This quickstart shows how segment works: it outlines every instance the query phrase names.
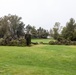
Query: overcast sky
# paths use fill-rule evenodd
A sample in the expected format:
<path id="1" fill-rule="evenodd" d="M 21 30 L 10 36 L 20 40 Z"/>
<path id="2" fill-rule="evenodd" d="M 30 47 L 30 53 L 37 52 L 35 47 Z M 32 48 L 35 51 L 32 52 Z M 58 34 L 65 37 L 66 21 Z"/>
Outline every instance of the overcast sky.
<path id="1" fill-rule="evenodd" d="M 74 18 L 76 21 L 76 0 L 0 0 L 0 17 L 4 16 L 5 15 L 11 14 L 13 15 L 15 14 L 23 18 L 22 19 L 22 20 L 26 25 L 29 24 L 36 27 L 37 28 L 41 26 L 42 27 L 46 29 L 48 29 L 52 28 L 55 23 L 56 22 L 60 22 L 62 26 L 65 26 L 66 22 L 69 21 L 70 18 Z"/>

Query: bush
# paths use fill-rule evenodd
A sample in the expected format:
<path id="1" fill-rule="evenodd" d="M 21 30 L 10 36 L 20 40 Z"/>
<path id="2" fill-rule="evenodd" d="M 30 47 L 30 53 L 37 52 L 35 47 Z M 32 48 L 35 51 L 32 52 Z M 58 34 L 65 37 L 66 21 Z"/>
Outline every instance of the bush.
<path id="1" fill-rule="evenodd" d="M 72 41 L 64 39 L 57 41 L 50 41 L 49 44 L 52 45 L 76 45 L 76 41 Z"/>
<path id="2" fill-rule="evenodd" d="M 0 45 L 5 46 L 26 46 L 26 40 L 22 38 L 16 39 L 11 39 L 11 40 L 4 38 L 6 39 L 2 38 L 0 40 Z"/>
<path id="3" fill-rule="evenodd" d="M 47 45 L 49 43 L 41 42 L 40 43 L 40 44 Z"/>
<path id="4" fill-rule="evenodd" d="M 19 38 L 19 46 L 25 46 L 26 44 L 26 40 L 23 38 Z"/>
<path id="5" fill-rule="evenodd" d="M 12 46 L 25 46 L 26 44 L 26 40 L 22 38 L 18 38 L 20 39 L 15 39 L 14 41 L 14 39 L 10 41 L 9 45 Z"/>
<path id="6" fill-rule="evenodd" d="M 18 46 L 19 45 L 19 41 L 17 40 L 11 40 L 9 43 L 10 46 Z"/>
<path id="7" fill-rule="evenodd" d="M 43 44 L 43 42 L 40 42 L 40 44 Z"/>
<path id="8" fill-rule="evenodd" d="M 0 39 L 0 45 L 5 45 L 5 39 L 1 38 Z"/>
<path id="9" fill-rule="evenodd" d="M 57 43 L 54 41 L 50 41 L 49 44 L 51 45 L 55 45 Z"/>
<path id="10" fill-rule="evenodd" d="M 71 41 L 71 45 L 76 45 L 76 41 Z"/>

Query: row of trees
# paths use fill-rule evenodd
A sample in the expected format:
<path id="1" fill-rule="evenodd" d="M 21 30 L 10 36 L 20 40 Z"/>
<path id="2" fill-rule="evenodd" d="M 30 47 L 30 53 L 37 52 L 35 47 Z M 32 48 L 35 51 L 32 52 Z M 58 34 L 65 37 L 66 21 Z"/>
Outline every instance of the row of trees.
<path id="1" fill-rule="evenodd" d="M 50 30 L 50 32 L 47 30 L 41 27 L 40 26 L 37 30 L 35 27 L 36 26 L 31 26 L 29 23 L 27 26 L 20 20 L 23 18 L 16 16 L 18 15 L 10 15 L 9 13 L 9 15 L 1 17 L 0 18 L 0 38 L 7 38 L 11 37 L 13 39 L 17 39 L 21 37 L 24 37 L 25 33 L 29 34 L 27 33 L 31 34 L 32 38 L 47 38 L 47 36 L 50 36 L 59 41 L 60 40 L 64 39 L 72 41 L 76 41 L 76 24 L 74 19 L 72 17 L 69 22 L 67 22 L 65 27 L 60 26 L 60 23 L 58 22 L 56 22 L 53 28 L 53 29 Z"/>
<path id="2" fill-rule="evenodd" d="M 12 45 L 10 46 L 15 45 L 13 46 L 17 45 L 15 46 L 21 46 L 30 45 L 31 43 L 31 37 L 34 38 L 47 38 L 47 37 L 49 34 L 48 30 L 46 30 L 40 27 L 37 29 L 36 30 L 35 26 L 31 26 L 29 23 L 27 26 L 22 22 L 22 18 L 17 16 L 18 15 L 12 15 L 11 14 L 1 17 L 0 18 L 0 45 Z"/>
<path id="3" fill-rule="evenodd" d="M 36 30 L 35 26 L 32 26 L 28 24 L 25 29 L 26 29 L 26 33 L 30 33 L 32 36 L 32 38 L 47 38 L 48 34 L 49 36 L 49 31 L 44 29 L 40 27 L 37 29 Z"/>
<path id="4" fill-rule="evenodd" d="M 60 41 L 60 40 L 64 39 L 72 41 L 76 41 L 76 24 L 74 19 L 72 17 L 69 22 L 67 22 L 65 27 L 60 26 L 60 23 L 58 22 L 56 22 L 53 28 L 53 29 L 50 30 L 50 35 L 55 39 Z"/>
<path id="5" fill-rule="evenodd" d="M 44 28 L 39 27 L 39 29 L 36 29 L 35 26 L 31 26 L 29 23 L 25 28 L 25 24 L 20 20 L 23 18 L 16 16 L 18 15 L 10 15 L 9 13 L 9 15 L 1 17 L 0 20 L 0 38 L 5 38 L 9 36 L 13 38 L 13 39 L 17 38 L 21 38 L 19 37 L 24 36 L 25 32 L 28 33 L 30 33 L 32 36 L 32 38 L 47 38 L 47 37 L 49 34 L 48 30 L 42 29 Z"/>

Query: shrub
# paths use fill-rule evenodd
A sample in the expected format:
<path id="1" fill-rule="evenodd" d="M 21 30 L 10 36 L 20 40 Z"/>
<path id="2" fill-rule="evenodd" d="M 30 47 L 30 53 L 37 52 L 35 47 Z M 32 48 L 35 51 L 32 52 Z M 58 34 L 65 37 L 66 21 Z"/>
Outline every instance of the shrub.
<path id="1" fill-rule="evenodd" d="M 40 42 L 40 44 L 43 44 L 43 42 Z"/>
<path id="2" fill-rule="evenodd" d="M 10 37 L 6 38 L 0 38 L 0 45 L 5 46 L 25 46 L 26 44 L 26 40 L 24 38 L 14 39 Z"/>
<path id="3" fill-rule="evenodd" d="M 9 42 L 9 45 L 12 46 L 25 46 L 26 44 L 26 40 L 22 38 L 18 38 L 20 39 L 15 39 L 14 41 L 14 39 Z"/>
<path id="4" fill-rule="evenodd" d="M 52 45 L 76 45 L 76 41 L 72 41 L 64 39 L 63 40 L 55 41 L 50 41 L 49 44 Z"/>
<path id="5" fill-rule="evenodd" d="M 5 45 L 5 39 L 1 38 L 0 39 L 0 45 Z"/>
<path id="6" fill-rule="evenodd" d="M 19 45 L 19 41 L 17 40 L 11 40 L 9 43 L 10 46 L 18 46 Z"/>
<path id="7" fill-rule="evenodd" d="M 49 44 L 51 45 L 55 45 L 57 43 L 54 41 L 50 41 Z"/>
<path id="8" fill-rule="evenodd" d="M 23 38 L 19 38 L 19 46 L 25 46 L 26 44 L 26 40 Z"/>

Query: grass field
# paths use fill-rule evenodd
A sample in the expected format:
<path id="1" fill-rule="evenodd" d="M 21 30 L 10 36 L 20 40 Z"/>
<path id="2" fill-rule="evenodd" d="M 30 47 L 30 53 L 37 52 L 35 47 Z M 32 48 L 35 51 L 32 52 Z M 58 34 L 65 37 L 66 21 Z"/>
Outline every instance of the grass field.
<path id="1" fill-rule="evenodd" d="M 74 46 L 66 46 L 50 45 L 34 45 L 36 46 L 28 47 L 14 47 L 4 46 L 0 46 L 0 75 L 76 75 L 76 47 Z"/>
<path id="2" fill-rule="evenodd" d="M 54 39 L 32 39 L 32 42 L 36 42 L 40 43 L 41 42 L 48 43 L 52 40 Z"/>

